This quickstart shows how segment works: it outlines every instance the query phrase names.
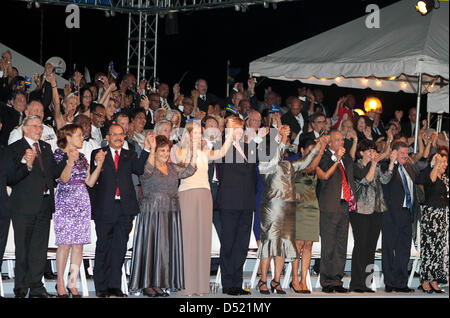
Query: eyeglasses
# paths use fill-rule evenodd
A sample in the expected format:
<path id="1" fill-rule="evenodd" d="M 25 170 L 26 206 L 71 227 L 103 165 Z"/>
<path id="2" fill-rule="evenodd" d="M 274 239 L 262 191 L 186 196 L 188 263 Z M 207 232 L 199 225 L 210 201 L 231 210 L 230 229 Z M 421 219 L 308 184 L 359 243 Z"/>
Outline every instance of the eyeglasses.
<path id="1" fill-rule="evenodd" d="M 158 99 L 150 99 L 151 102 L 158 102 L 159 104 L 160 100 Z"/>
<path id="2" fill-rule="evenodd" d="M 327 122 L 325 121 L 316 121 L 313 123 L 318 124 L 324 124 Z"/>

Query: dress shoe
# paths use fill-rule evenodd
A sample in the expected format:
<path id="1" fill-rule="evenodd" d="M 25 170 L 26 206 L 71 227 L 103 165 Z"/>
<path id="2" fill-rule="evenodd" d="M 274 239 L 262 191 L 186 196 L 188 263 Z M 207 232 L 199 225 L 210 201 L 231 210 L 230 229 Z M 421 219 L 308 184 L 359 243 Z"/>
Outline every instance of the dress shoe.
<path id="1" fill-rule="evenodd" d="M 328 293 L 334 293 L 335 290 L 333 286 L 325 286 L 327 287 L 323 287 L 322 290 L 323 292 Z"/>
<path id="2" fill-rule="evenodd" d="M 57 279 L 57 275 L 55 275 L 55 274 L 51 272 L 46 272 L 48 273 L 44 273 L 44 278 L 48 280 L 53 280 Z"/>
<path id="3" fill-rule="evenodd" d="M 418 290 L 420 290 L 424 293 L 432 294 L 433 292 L 433 290 L 431 289 L 428 290 L 422 287 L 424 286 L 420 285 L 418 288 Z"/>
<path id="4" fill-rule="evenodd" d="M 30 292 L 29 298 L 51 298 L 56 296 L 57 295 L 47 293 L 47 292 L 44 288 L 44 291 L 42 293 L 38 293 L 34 294 Z"/>
<path id="5" fill-rule="evenodd" d="M 389 285 L 385 285 L 385 291 L 386 293 L 390 293 L 394 291 L 395 288 L 394 287 Z"/>
<path id="6" fill-rule="evenodd" d="M 405 287 L 401 288 L 395 288 L 396 293 L 397 292 L 406 293 L 410 293 L 414 292 L 414 289 L 412 289 L 408 287 Z"/>
<path id="7" fill-rule="evenodd" d="M 364 293 L 365 291 L 365 290 L 360 288 L 356 288 L 354 289 L 350 289 L 350 292 L 360 293 Z"/>
<path id="8" fill-rule="evenodd" d="M 231 290 L 232 288 L 227 287 L 223 287 L 222 289 L 222 293 L 224 294 L 228 294 Z"/>
<path id="9" fill-rule="evenodd" d="M 337 293 L 348 293 L 349 290 L 348 289 L 341 286 L 335 286 L 334 289 Z"/>
<path id="10" fill-rule="evenodd" d="M 127 297 L 127 295 L 122 292 L 119 288 L 109 288 L 107 291 L 110 296 L 119 297 Z"/>
<path id="11" fill-rule="evenodd" d="M 363 292 L 371 293 L 375 293 L 375 291 L 371 289 L 366 287 L 367 288 L 362 289 L 365 291 Z"/>
<path id="12" fill-rule="evenodd" d="M 55 290 L 57 293 L 56 298 L 69 298 L 69 295 L 67 293 L 63 294 L 59 294 L 57 290 L 57 284 L 55 284 Z"/>
<path id="13" fill-rule="evenodd" d="M 241 288 L 235 288 L 235 289 L 239 295 L 251 295 L 251 292 L 243 289 Z"/>
<path id="14" fill-rule="evenodd" d="M 430 286 L 433 292 L 441 294 L 439 293 L 444 293 L 446 292 L 442 290 L 438 288 L 439 289 L 434 288 L 433 285 L 430 284 Z"/>
<path id="15" fill-rule="evenodd" d="M 15 298 L 25 298 L 27 293 L 23 292 L 16 292 L 15 294 Z"/>
<path id="16" fill-rule="evenodd" d="M 102 298 L 106 298 L 110 297 L 110 296 L 107 290 L 98 290 L 100 291 L 96 291 L 96 297 Z"/>
<path id="17" fill-rule="evenodd" d="M 227 293 L 226 294 L 233 296 L 239 296 L 242 294 L 240 293 L 238 288 L 229 288 Z"/>

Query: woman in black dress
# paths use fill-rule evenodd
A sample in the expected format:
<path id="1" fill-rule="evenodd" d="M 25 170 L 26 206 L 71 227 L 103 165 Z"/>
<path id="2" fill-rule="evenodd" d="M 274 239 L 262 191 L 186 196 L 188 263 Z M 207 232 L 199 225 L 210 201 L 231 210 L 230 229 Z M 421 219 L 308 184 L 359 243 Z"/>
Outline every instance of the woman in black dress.
<path id="1" fill-rule="evenodd" d="M 448 219 L 449 209 L 448 205 L 449 199 L 449 178 L 446 172 L 448 161 L 448 152 L 442 148 L 432 159 L 431 164 L 421 172 L 416 179 L 416 183 L 424 185 L 425 201 L 422 205 L 421 228 L 421 257 L 420 280 L 421 284 L 418 288 L 424 292 L 431 293 L 433 292 L 440 293 L 444 292 L 439 288 L 438 283 L 442 283 L 446 284 L 448 280 Z"/>

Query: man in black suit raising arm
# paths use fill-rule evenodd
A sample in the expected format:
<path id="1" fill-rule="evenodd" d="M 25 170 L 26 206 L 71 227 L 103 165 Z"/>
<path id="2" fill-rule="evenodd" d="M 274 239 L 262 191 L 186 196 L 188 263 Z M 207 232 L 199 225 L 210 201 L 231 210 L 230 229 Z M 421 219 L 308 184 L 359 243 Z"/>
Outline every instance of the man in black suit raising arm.
<path id="1" fill-rule="evenodd" d="M 125 137 L 123 128 L 117 124 L 111 124 L 107 136 L 108 146 L 93 151 L 91 157 L 91 173 L 95 168 L 95 156 L 98 151 L 106 152 L 105 161 L 97 183 L 94 188 L 94 194 L 92 204 L 93 217 L 95 222 L 97 238 L 94 272 L 94 281 L 97 297 L 104 297 L 114 296 L 121 297 L 127 297 L 120 289 L 121 283 L 121 270 L 126 252 L 128 237 L 131 230 L 133 217 L 140 212 L 133 183 L 132 174 L 143 175 L 144 167 L 149 154 L 149 136 L 146 137 L 144 150 L 138 159 L 136 152 L 128 150 L 123 148 Z"/>
<path id="2" fill-rule="evenodd" d="M 346 259 L 349 221 L 349 211 L 356 209 L 356 203 L 354 195 L 355 189 L 353 174 L 353 162 L 349 155 L 345 153 L 344 142 L 341 132 L 334 130 L 331 133 L 330 142 L 316 170 L 319 181 L 317 187 L 317 193 L 320 211 L 321 260 L 320 267 L 320 282 L 324 292 L 329 293 L 335 292 L 344 293 L 349 291 L 342 286 Z"/>
<path id="3" fill-rule="evenodd" d="M 8 149 L 16 165 L 26 163 L 30 171 L 29 175 L 13 186 L 11 195 L 12 217 L 16 250 L 15 283 L 14 291 L 16 298 L 23 298 L 30 291 L 29 298 L 45 298 L 53 296 L 47 293 L 42 283 L 47 257 L 47 252 L 51 217 L 54 210 L 54 180 L 60 176 L 66 164 L 66 160 L 62 160 L 58 165 L 55 160 L 50 145 L 40 139 L 42 132 L 42 121 L 39 116 L 33 115 L 25 118 L 23 125 L 23 138 L 11 144 Z M 28 153 L 36 158 L 30 167 L 30 159 L 24 158 L 23 153 Z"/>
<path id="4" fill-rule="evenodd" d="M 408 266 L 410 255 L 412 240 L 412 228 L 413 216 L 412 211 L 415 199 L 415 174 L 408 155 L 408 144 L 401 142 L 395 142 L 392 147 L 392 152 L 397 152 L 397 160 L 392 169 L 392 177 L 389 183 L 383 186 L 383 189 L 388 209 L 383 215 L 382 232 L 382 267 L 386 292 L 415 292 L 407 286 L 408 278 Z M 380 168 L 384 171 L 390 168 L 387 161 L 382 163 Z"/>

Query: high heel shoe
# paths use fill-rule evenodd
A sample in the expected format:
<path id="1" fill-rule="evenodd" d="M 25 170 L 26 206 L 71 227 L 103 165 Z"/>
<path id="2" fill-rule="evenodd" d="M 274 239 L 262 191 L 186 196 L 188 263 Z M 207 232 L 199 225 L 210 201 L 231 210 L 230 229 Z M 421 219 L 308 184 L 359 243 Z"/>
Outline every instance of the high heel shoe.
<path id="1" fill-rule="evenodd" d="M 289 285 L 290 288 L 296 293 L 301 293 L 304 291 L 302 290 L 297 290 L 293 287 L 292 280 Z"/>
<path id="2" fill-rule="evenodd" d="M 268 295 L 270 294 L 270 292 L 267 288 L 267 290 L 261 290 L 261 287 L 265 285 L 267 286 L 267 282 L 260 279 L 256 287 L 257 287 L 257 288 L 261 294 Z"/>
<path id="3" fill-rule="evenodd" d="M 430 286 L 433 292 L 438 293 L 444 293 L 446 292 L 440 289 L 435 289 L 431 283 Z"/>
<path id="4" fill-rule="evenodd" d="M 154 292 L 155 290 L 156 296 L 154 297 L 168 297 L 169 295 L 168 293 L 163 291 L 163 290 L 158 287 L 153 287 Z"/>
<path id="5" fill-rule="evenodd" d="M 278 286 L 282 286 L 279 284 L 281 283 L 274 280 L 272 280 L 270 285 L 271 287 L 271 289 L 272 293 L 281 294 L 286 294 L 286 292 L 285 291 L 281 289 L 277 289 Z M 272 282 L 276 284 L 274 285 L 272 285 Z"/>
<path id="6" fill-rule="evenodd" d="M 60 298 L 69 298 L 69 295 L 67 294 L 60 294 L 58 293 L 57 284 L 55 284 L 55 289 L 57 293 L 57 296 L 55 297 Z"/>
<path id="7" fill-rule="evenodd" d="M 79 294 L 73 294 L 73 293 L 68 286 L 66 288 L 68 292 L 68 297 L 72 296 L 70 297 L 74 298 L 81 298 L 83 297 Z"/>
<path id="8" fill-rule="evenodd" d="M 424 289 L 422 285 L 421 284 L 418 288 L 418 290 L 420 290 L 424 293 L 432 294 L 433 293 L 433 289 L 428 290 Z"/>

